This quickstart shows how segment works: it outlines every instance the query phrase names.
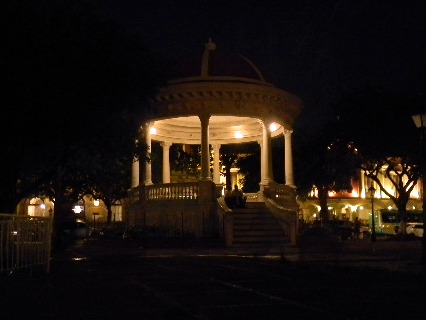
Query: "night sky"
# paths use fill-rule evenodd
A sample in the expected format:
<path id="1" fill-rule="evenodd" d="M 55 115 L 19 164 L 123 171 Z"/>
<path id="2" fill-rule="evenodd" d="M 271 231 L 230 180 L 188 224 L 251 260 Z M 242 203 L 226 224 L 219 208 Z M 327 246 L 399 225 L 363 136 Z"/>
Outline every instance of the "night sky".
<path id="1" fill-rule="evenodd" d="M 254 62 L 272 83 L 299 96 L 304 100 L 311 117 L 318 119 L 326 117 L 329 106 L 345 92 L 367 86 L 379 87 L 414 94 L 424 94 L 426 83 L 426 31 L 426 1 L 397 0 L 367 1 L 318 1 L 314 0 L 282 1 L 213 1 L 197 0 L 176 1 L 101 0 L 96 4 L 101 14 L 141 36 L 152 51 L 171 59 L 202 52 L 208 39 L 212 38 L 220 50 L 232 53 L 240 53 Z"/>

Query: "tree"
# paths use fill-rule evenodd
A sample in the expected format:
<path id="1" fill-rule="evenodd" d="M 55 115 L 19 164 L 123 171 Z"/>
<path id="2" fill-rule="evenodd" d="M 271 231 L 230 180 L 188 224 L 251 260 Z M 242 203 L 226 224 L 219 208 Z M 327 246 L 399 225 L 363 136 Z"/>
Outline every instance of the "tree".
<path id="1" fill-rule="evenodd" d="M 364 88 L 363 90 L 347 95 L 339 104 L 345 131 L 349 133 L 359 147 L 361 157 L 360 168 L 365 171 L 366 176 L 376 182 L 382 192 L 392 200 L 402 216 L 401 225 L 398 232 L 402 234 L 406 233 L 405 227 L 407 218 L 406 209 L 410 194 L 420 177 L 420 167 L 421 161 L 418 144 L 418 138 L 415 126 L 412 122 L 411 115 L 424 110 L 424 106 L 418 96 L 410 94 L 390 92 L 386 90 L 374 88 Z M 391 182 L 395 189 L 395 194 L 392 194 L 385 189 L 379 177 L 379 173 L 384 173 L 385 177 Z"/>
<path id="2" fill-rule="evenodd" d="M 231 172 L 232 167 L 235 166 L 236 160 L 237 160 L 239 156 L 238 152 L 236 152 L 235 148 L 231 147 L 233 146 L 228 144 L 226 145 L 222 145 L 220 149 L 220 163 L 223 168 L 222 174 L 225 176 L 225 189 L 229 191 L 233 190 L 232 189 Z"/>
<path id="3" fill-rule="evenodd" d="M 201 146 L 197 145 L 193 145 L 173 144 L 170 153 L 171 169 L 178 172 L 184 172 L 195 177 L 199 176 L 199 170 L 201 163 Z"/>
<path id="4" fill-rule="evenodd" d="M 4 89 L 3 102 L 6 107 L 0 110 L 0 118 L 9 120 L 0 129 L 0 140 L 8 155 L 0 158 L 0 167 L 2 178 L 0 185 L 0 212 L 14 212 L 19 201 L 37 192 L 41 192 L 55 200 L 54 219 L 59 219 L 69 211 L 67 203 L 73 201 L 86 178 L 83 174 L 91 171 L 86 166 L 93 154 L 102 159 L 110 157 L 110 168 L 102 168 L 111 173 L 121 156 L 131 159 L 140 155 L 136 147 L 140 124 L 146 112 L 147 98 L 152 96 L 162 79 L 162 59 L 150 52 L 140 39 L 126 33 L 116 25 L 103 20 L 96 15 L 96 10 L 86 1 L 65 0 L 61 1 L 48 0 L 41 2 L 4 0 L 0 6 L 2 29 L 2 57 L 4 61 L 3 77 Z M 143 148 L 143 142 L 138 147 Z"/>
<path id="5" fill-rule="evenodd" d="M 322 221 L 329 221 L 328 202 L 328 194 L 332 191 L 336 192 L 351 191 L 352 189 L 351 181 L 357 177 L 357 172 L 359 156 L 353 142 L 345 136 L 341 127 L 341 121 L 337 116 L 335 119 L 327 123 L 321 128 L 320 132 L 309 132 L 303 136 L 298 135 L 296 139 L 296 148 L 295 156 L 298 175 L 299 195 L 306 196 L 314 187 L 317 189 L 320 206 L 320 210 L 319 214 Z"/>
<path id="6" fill-rule="evenodd" d="M 81 189 L 84 195 L 90 194 L 93 198 L 102 200 L 107 209 L 107 225 L 109 226 L 112 220 L 112 205 L 116 202 L 128 197 L 128 193 L 131 177 L 131 163 L 132 159 L 123 155 L 120 160 L 118 157 L 103 157 L 94 155 L 95 156 L 90 167 L 91 169 L 87 176 L 85 187 Z"/>
<path id="7" fill-rule="evenodd" d="M 222 145 L 220 151 L 220 160 L 221 166 L 225 168 L 222 173 L 225 177 L 226 185 L 226 189 L 230 191 L 232 189 L 231 174 L 231 169 L 235 167 L 239 168 L 239 172 L 243 174 L 244 176 L 242 183 L 244 192 L 252 192 L 257 191 L 259 187 L 260 175 L 259 146 L 256 142 L 250 142 L 252 143 L 230 144 Z"/>
<path id="8" fill-rule="evenodd" d="M 419 165 L 413 162 L 410 158 L 389 157 L 382 159 L 362 159 L 361 168 L 365 171 L 365 175 L 376 182 L 382 192 L 392 200 L 401 215 L 401 223 L 397 233 L 406 234 L 407 212 L 407 204 L 410 198 L 411 193 L 421 176 L 421 171 Z M 381 177 L 379 176 L 382 172 L 391 183 L 395 191 L 394 195 L 391 193 L 383 186 Z"/>
<path id="9" fill-rule="evenodd" d="M 252 142 L 241 146 L 242 148 L 239 153 L 235 163 L 243 177 L 241 182 L 243 186 L 243 192 L 257 192 L 259 189 L 259 184 L 261 180 L 261 172 L 260 168 L 261 164 L 260 155 L 260 145 L 256 142 Z"/>

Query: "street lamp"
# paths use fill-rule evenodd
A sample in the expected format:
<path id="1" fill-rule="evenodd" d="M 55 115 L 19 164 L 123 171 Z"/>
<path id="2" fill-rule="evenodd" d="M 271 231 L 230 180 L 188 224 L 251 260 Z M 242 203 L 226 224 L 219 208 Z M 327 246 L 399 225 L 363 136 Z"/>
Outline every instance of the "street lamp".
<path id="1" fill-rule="evenodd" d="M 423 217 L 423 225 L 426 221 L 426 200 L 425 196 L 426 182 L 426 163 L 425 148 L 425 144 L 426 136 L 425 138 L 426 128 L 426 114 L 419 114 L 411 116 L 416 126 L 420 130 L 421 148 L 421 157 L 422 165 L 421 163 L 422 177 L 422 185 Z M 421 263 L 426 265 L 426 237 L 423 232 L 422 247 L 422 252 Z"/>
<path id="2" fill-rule="evenodd" d="M 375 224 L 374 207 L 374 198 L 376 189 L 374 187 L 372 182 L 371 185 L 369 189 L 368 190 L 371 198 L 372 214 L 372 228 L 371 240 L 372 242 L 376 242 L 376 237 Z"/>

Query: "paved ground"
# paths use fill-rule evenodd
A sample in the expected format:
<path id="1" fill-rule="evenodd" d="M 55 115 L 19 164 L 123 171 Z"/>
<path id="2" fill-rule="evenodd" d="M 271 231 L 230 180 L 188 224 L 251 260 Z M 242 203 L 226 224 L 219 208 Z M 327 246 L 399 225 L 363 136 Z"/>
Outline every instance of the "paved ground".
<path id="1" fill-rule="evenodd" d="M 301 248 L 286 248 L 282 250 L 264 250 L 260 248 L 241 250 L 228 250 L 215 241 L 196 245 L 186 242 L 174 243 L 166 242 L 126 243 L 106 240 L 80 243 L 54 255 L 49 275 L 36 270 L 0 276 L 0 299 L 2 319 L 231 319 L 284 319 L 290 315 L 298 319 L 392 319 L 399 316 L 407 318 L 424 313 L 426 309 L 424 289 L 426 285 L 425 269 L 420 263 L 421 241 L 390 241 L 381 239 L 375 243 L 365 240 L 353 240 L 331 245 L 306 245 Z"/>

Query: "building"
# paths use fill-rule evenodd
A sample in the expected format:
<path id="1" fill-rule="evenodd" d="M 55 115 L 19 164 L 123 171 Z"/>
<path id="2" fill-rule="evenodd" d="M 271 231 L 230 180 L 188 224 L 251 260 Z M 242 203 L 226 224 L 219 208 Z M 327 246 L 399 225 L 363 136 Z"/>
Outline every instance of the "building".
<path id="1" fill-rule="evenodd" d="M 384 193 L 380 189 L 373 181 L 365 176 L 363 171 L 359 171 L 357 179 L 352 180 L 352 192 L 342 192 L 338 193 L 334 192 L 329 192 L 328 197 L 328 202 L 329 216 L 334 219 L 355 221 L 356 216 L 367 225 L 372 211 L 372 200 L 368 190 L 372 186 L 376 189 L 373 204 L 375 212 L 384 209 L 395 210 L 397 209 L 392 200 Z M 306 198 L 299 197 L 298 202 L 300 206 L 300 219 L 307 222 L 311 222 L 318 218 L 320 207 L 317 190 L 313 188 L 310 194 Z M 422 181 L 419 180 L 411 193 L 407 206 L 407 210 L 422 210 Z M 396 196 L 396 191 L 390 180 L 383 173 L 379 175 L 381 182 L 389 193 Z"/>
<path id="2" fill-rule="evenodd" d="M 134 161 L 132 180 L 132 192 L 130 198 L 129 225 L 142 225 L 178 229 L 183 233 L 191 232 L 196 238 L 220 236 L 227 238 L 227 243 L 235 243 L 235 231 L 232 227 L 236 212 L 227 208 L 223 200 L 223 183 L 221 179 L 219 156 L 222 145 L 232 143 L 255 142 L 259 143 L 261 152 L 261 179 L 258 193 L 248 195 L 249 203 L 255 203 L 260 209 L 251 208 L 254 214 L 257 210 L 259 215 L 268 212 L 289 243 L 295 243 L 296 236 L 298 207 L 294 182 L 292 146 L 291 139 L 294 122 L 304 105 L 297 96 L 278 88 L 267 81 L 256 65 L 244 56 L 233 54 L 227 54 L 217 49 L 216 44 L 209 40 L 202 54 L 185 60 L 177 64 L 170 81 L 160 89 L 150 105 L 150 118 L 143 126 L 143 138 L 151 151 L 152 141 L 158 141 L 163 148 L 162 183 L 154 184 L 152 180 L 152 163 Z M 196 181 L 184 183 L 173 183 L 171 179 L 169 151 L 172 144 L 201 145 L 201 163 L 199 176 Z M 281 185 L 272 180 L 272 157 L 284 157 L 285 184 Z M 285 146 L 283 154 L 275 154 L 271 147 L 272 137 L 282 137 Z M 212 173 L 210 162 L 213 157 Z"/>

